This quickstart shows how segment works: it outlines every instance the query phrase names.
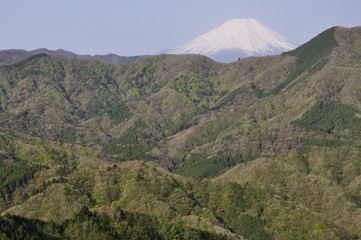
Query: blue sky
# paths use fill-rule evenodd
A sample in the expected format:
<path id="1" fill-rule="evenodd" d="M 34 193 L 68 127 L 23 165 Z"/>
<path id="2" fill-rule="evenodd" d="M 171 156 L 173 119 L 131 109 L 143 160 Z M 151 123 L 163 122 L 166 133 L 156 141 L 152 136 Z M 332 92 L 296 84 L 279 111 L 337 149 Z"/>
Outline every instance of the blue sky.
<path id="1" fill-rule="evenodd" d="M 253 18 L 300 45 L 322 31 L 335 25 L 350 27 L 361 25 L 361 0 L 305 0 L 301 1 L 281 0 L 156 0 L 10 0 L 0 0 L 0 26 L 1 32 L 0 49 L 18 48 L 29 50 L 43 47 L 51 49 L 64 49 L 82 54 L 105 54 L 110 52 L 125 56 L 157 53 L 161 49 L 178 46 L 220 25 L 231 18 Z"/>

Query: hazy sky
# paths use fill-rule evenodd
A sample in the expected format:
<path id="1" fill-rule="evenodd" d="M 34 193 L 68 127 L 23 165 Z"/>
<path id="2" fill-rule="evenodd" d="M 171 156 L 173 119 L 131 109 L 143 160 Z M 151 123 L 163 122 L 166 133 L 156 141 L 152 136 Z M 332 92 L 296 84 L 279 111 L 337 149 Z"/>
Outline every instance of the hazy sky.
<path id="1" fill-rule="evenodd" d="M 29 50 L 44 47 L 54 50 L 60 48 L 82 54 L 104 54 L 112 52 L 121 55 L 130 55 L 153 54 L 165 48 L 176 47 L 220 25 L 231 18 L 254 18 L 270 28 L 298 44 L 302 44 L 322 31 L 335 25 L 350 27 L 361 25 L 361 0 L 300 0 L 296 1 L 286 0 L 142 0 L 0 0 L 0 49 L 19 48 Z"/>

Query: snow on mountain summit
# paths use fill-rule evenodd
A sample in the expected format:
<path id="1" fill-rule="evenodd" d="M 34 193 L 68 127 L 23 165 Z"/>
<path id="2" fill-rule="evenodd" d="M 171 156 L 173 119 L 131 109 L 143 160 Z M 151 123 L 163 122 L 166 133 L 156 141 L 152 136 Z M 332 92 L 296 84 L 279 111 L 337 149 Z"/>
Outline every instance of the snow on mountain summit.
<path id="1" fill-rule="evenodd" d="M 220 26 L 204 34 L 181 46 L 168 52 L 171 54 L 199 54 L 208 56 L 216 60 L 225 62 L 234 61 L 239 57 L 256 56 L 261 56 L 277 54 L 286 51 L 290 51 L 298 46 L 284 37 L 265 26 L 254 19 L 231 19 Z"/>

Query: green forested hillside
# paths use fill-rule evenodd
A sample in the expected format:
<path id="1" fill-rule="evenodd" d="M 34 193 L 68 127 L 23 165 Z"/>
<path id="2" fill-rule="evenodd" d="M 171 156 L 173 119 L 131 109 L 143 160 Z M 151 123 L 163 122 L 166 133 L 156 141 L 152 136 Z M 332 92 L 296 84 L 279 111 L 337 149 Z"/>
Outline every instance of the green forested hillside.
<path id="1" fill-rule="evenodd" d="M 361 237 L 361 83 L 361 28 L 348 29 L 336 27 L 327 30 L 297 49 L 279 56 L 252 58 L 229 64 L 220 64 L 202 56 L 184 56 L 160 55 L 120 65 L 111 65 L 92 60 L 72 60 L 41 54 L 0 68 L 0 219 L 0 238 L 9 239 L 282 239 L 357 239 Z"/>

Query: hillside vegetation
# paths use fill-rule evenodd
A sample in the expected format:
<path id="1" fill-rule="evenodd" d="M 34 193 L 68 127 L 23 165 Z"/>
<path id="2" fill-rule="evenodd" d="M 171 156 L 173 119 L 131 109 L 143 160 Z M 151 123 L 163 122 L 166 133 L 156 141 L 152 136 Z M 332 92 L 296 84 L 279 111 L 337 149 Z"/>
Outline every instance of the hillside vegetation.
<path id="1" fill-rule="evenodd" d="M 0 239 L 264 239 L 357 239 L 361 237 L 361 45 L 361 28 L 348 29 L 336 27 L 327 30 L 293 51 L 277 56 L 250 58 L 230 64 L 220 64 L 202 56 L 190 55 L 163 55 L 140 59 L 119 65 L 112 65 L 93 60 L 71 59 L 39 54 L 0 67 L 0 213 Z"/>

